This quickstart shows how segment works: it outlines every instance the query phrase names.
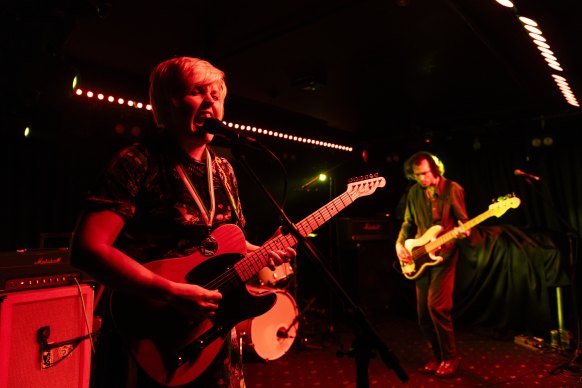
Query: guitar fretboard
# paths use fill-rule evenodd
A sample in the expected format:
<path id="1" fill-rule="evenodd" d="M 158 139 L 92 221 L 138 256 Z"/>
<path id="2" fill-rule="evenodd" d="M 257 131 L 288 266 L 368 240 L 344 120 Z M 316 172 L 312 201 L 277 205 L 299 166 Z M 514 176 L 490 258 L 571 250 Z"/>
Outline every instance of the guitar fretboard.
<path id="1" fill-rule="evenodd" d="M 413 258 L 419 257 L 423 255 L 427 252 L 430 252 L 436 249 L 445 244 L 454 238 L 453 230 L 451 230 L 434 240 L 428 243 L 421 249 L 416 250 L 413 254 Z M 492 216 L 492 211 L 488 210 L 463 224 L 464 229 L 468 230 L 472 228 Z"/>
<path id="2" fill-rule="evenodd" d="M 372 194 L 377 188 L 385 186 L 385 179 L 380 177 L 351 184 L 348 190 L 302 220 L 295 225 L 301 236 L 306 236 L 318 228 L 356 200 L 361 196 Z M 290 233 L 283 235 L 279 235 L 270 239 L 258 249 L 250 253 L 243 259 L 238 262 L 235 266 L 236 271 L 243 282 L 248 281 L 253 275 L 257 273 L 269 263 L 269 251 L 283 250 L 297 244 L 297 239 Z"/>
<path id="3" fill-rule="evenodd" d="M 241 278 L 245 282 L 267 265 L 270 251 L 282 250 L 297 244 L 297 240 L 291 233 L 277 236 L 269 240 L 260 248 L 252 252 L 244 259 L 237 263 L 236 268 L 238 273 Z M 355 200 L 346 192 L 333 200 L 296 224 L 296 228 L 302 236 L 306 236 L 318 228 L 349 205 Z"/>

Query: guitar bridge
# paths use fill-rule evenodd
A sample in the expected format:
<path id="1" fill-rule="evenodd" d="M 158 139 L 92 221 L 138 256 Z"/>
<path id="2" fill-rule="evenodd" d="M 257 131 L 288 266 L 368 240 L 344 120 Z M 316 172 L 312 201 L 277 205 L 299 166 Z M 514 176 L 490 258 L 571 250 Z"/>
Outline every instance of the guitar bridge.
<path id="1" fill-rule="evenodd" d="M 176 356 L 176 368 L 180 366 L 186 362 L 186 361 L 194 359 L 200 353 L 205 349 L 207 345 L 211 343 L 215 340 L 223 335 L 226 331 L 224 326 L 220 325 L 213 327 L 207 331 L 195 340 L 181 349 Z"/>

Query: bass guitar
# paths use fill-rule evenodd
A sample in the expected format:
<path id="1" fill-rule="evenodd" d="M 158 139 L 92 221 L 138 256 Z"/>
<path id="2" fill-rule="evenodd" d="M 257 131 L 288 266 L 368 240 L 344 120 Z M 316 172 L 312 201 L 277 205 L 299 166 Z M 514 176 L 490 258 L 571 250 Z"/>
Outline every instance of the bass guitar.
<path id="1" fill-rule="evenodd" d="M 160 384 L 167 386 L 183 385 L 195 380 L 203 373 L 215 358 L 231 330 L 240 322 L 265 313 L 273 306 L 276 300 L 276 294 L 272 292 L 258 294 L 249 292 L 245 283 L 268 264 L 270 251 L 281 250 L 297 244 L 297 239 L 290 234 L 281 234 L 270 239 L 258 249 L 247 254 L 245 236 L 236 225 L 226 224 L 215 229 L 211 235 L 218 243 L 218 249 L 210 256 L 204 256 L 198 252 L 184 257 L 163 259 L 144 264 L 148 269 L 172 281 L 199 285 L 209 289 L 218 289 L 223 295 L 214 317 L 200 320 L 188 319 L 167 306 L 141 300 L 136 300 L 136 296 L 114 291 L 109 302 L 115 325 L 127 342 L 131 352 L 137 362 L 148 375 Z M 360 197 L 370 195 L 378 188 L 386 186 L 385 178 L 370 175 L 361 180 L 350 182 L 346 191 L 298 223 L 296 227 L 302 236 L 306 236 Z"/>
<path id="2" fill-rule="evenodd" d="M 445 244 L 455 238 L 452 230 L 438 237 L 444 227 L 438 225 L 434 225 L 427 230 L 419 239 L 409 239 L 405 241 L 404 246 L 411 254 L 412 258 L 411 262 L 400 261 L 402 272 L 407 279 L 413 280 L 421 276 L 427 267 L 437 265 L 443 261 L 443 257 L 436 255 L 437 251 Z M 496 202 L 490 205 L 488 210 L 463 224 L 463 229 L 468 230 L 487 219 L 493 216 L 499 217 L 505 213 L 509 208 L 517 208 L 520 204 L 520 199 L 512 195 L 502 197 Z"/>

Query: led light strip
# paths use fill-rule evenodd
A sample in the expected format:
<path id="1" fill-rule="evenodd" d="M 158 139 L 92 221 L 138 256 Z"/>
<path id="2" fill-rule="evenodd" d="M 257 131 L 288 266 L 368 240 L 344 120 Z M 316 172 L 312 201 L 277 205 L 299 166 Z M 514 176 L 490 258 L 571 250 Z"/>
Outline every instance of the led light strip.
<path id="1" fill-rule="evenodd" d="M 342 151 L 352 152 L 354 148 L 329 142 L 293 135 L 285 133 L 267 129 L 258 128 L 254 126 L 237 124 L 238 123 L 226 122 L 222 122 L 227 126 L 238 130 L 250 132 L 283 139 L 285 140 L 314 145 L 322 147 L 330 148 L 335 149 Z"/>
<path id="2" fill-rule="evenodd" d="M 521 16 L 520 15 L 519 19 L 537 47 L 549 67 L 556 71 L 563 72 L 562 66 L 558 61 L 555 53 L 550 50 L 550 46 L 547 42 L 547 40 L 543 35 L 538 23 L 531 19 Z M 568 103 L 573 106 L 580 107 L 578 102 L 565 77 L 557 74 L 551 74 L 557 86 Z"/>
<path id="3" fill-rule="evenodd" d="M 551 48 L 543 34 L 539 24 L 535 21 L 529 18 L 523 16 L 519 16 L 513 3 L 509 0 L 495 0 L 501 5 L 508 8 L 512 8 L 515 12 L 517 17 L 528 34 L 536 45 L 547 64 L 554 71 L 563 72 L 562 66 L 558 61 L 555 53 L 549 48 Z M 555 82 L 568 104 L 576 107 L 580 107 L 577 99 L 570 87 L 565 77 L 554 73 L 555 74 L 551 74 Z"/>
<path id="4" fill-rule="evenodd" d="M 125 106 L 138 109 L 143 109 L 150 110 L 152 109 L 150 104 L 146 104 L 132 100 L 119 97 L 115 97 L 111 95 L 107 95 L 107 99 L 103 93 L 95 93 L 92 91 L 85 91 L 79 88 L 75 88 L 75 95 L 81 97 L 86 97 L 90 99 L 96 98 L 97 100 L 112 103 L 117 103 L 118 105 Z"/>
<path id="5" fill-rule="evenodd" d="M 247 131 L 256 134 L 273 137 L 285 140 L 338 150 L 340 151 L 351 152 L 353 151 L 353 147 L 315 139 L 288 134 L 283 132 L 259 128 L 249 125 L 243 125 L 231 122 L 222 122 L 229 127 L 243 131 Z M 141 102 L 128 99 L 121 97 L 115 97 L 111 95 L 105 96 L 105 94 L 76 88 L 74 94 L 79 97 L 84 97 L 114 104 L 115 103 L 121 106 L 137 109 L 144 109 L 151 111 L 152 108 L 150 104 L 145 104 Z"/>

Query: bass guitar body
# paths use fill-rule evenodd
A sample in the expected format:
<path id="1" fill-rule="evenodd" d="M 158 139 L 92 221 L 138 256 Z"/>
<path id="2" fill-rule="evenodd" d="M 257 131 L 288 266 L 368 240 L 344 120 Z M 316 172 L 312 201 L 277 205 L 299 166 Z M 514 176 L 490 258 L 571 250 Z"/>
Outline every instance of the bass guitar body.
<path id="1" fill-rule="evenodd" d="M 411 280 L 417 279 L 424 271 L 428 267 L 440 264 L 443 260 L 442 256 L 437 256 L 436 252 L 440 250 L 440 246 L 430 251 L 426 251 L 427 244 L 436 239 L 443 229 L 441 225 L 435 225 L 430 228 L 418 239 L 409 239 L 405 241 L 404 245 L 407 250 L 411 253 L 413 258 L 411 262 L 407 263 L 401 261 L 402 272 L 405 277 Z"/>
<path id="2" fill-rule="evenodd" d="M 413 280 L 422 275 L 425 269 L 443 262 L 443 257 L 435 255 L 444 245 L 456 238 L 455 231 L 451 230 L 441 235 L 443 227 L 439 225 L 435 225 L 430 228 L 419 239 L 409 239 L 404 242 L 404 246 L 412 256 L 412 261 L 408 262 L 400 261 L 403 274 L 406 278 Z M 489 206 L 488 210 L 463 224 L 463 228 L 467 231 L 492 216 L 501 217 L 509 208 L 517 208 L 520 204 L 520 199 L 512 195 L 508 195 L 500 198 Z"/>

